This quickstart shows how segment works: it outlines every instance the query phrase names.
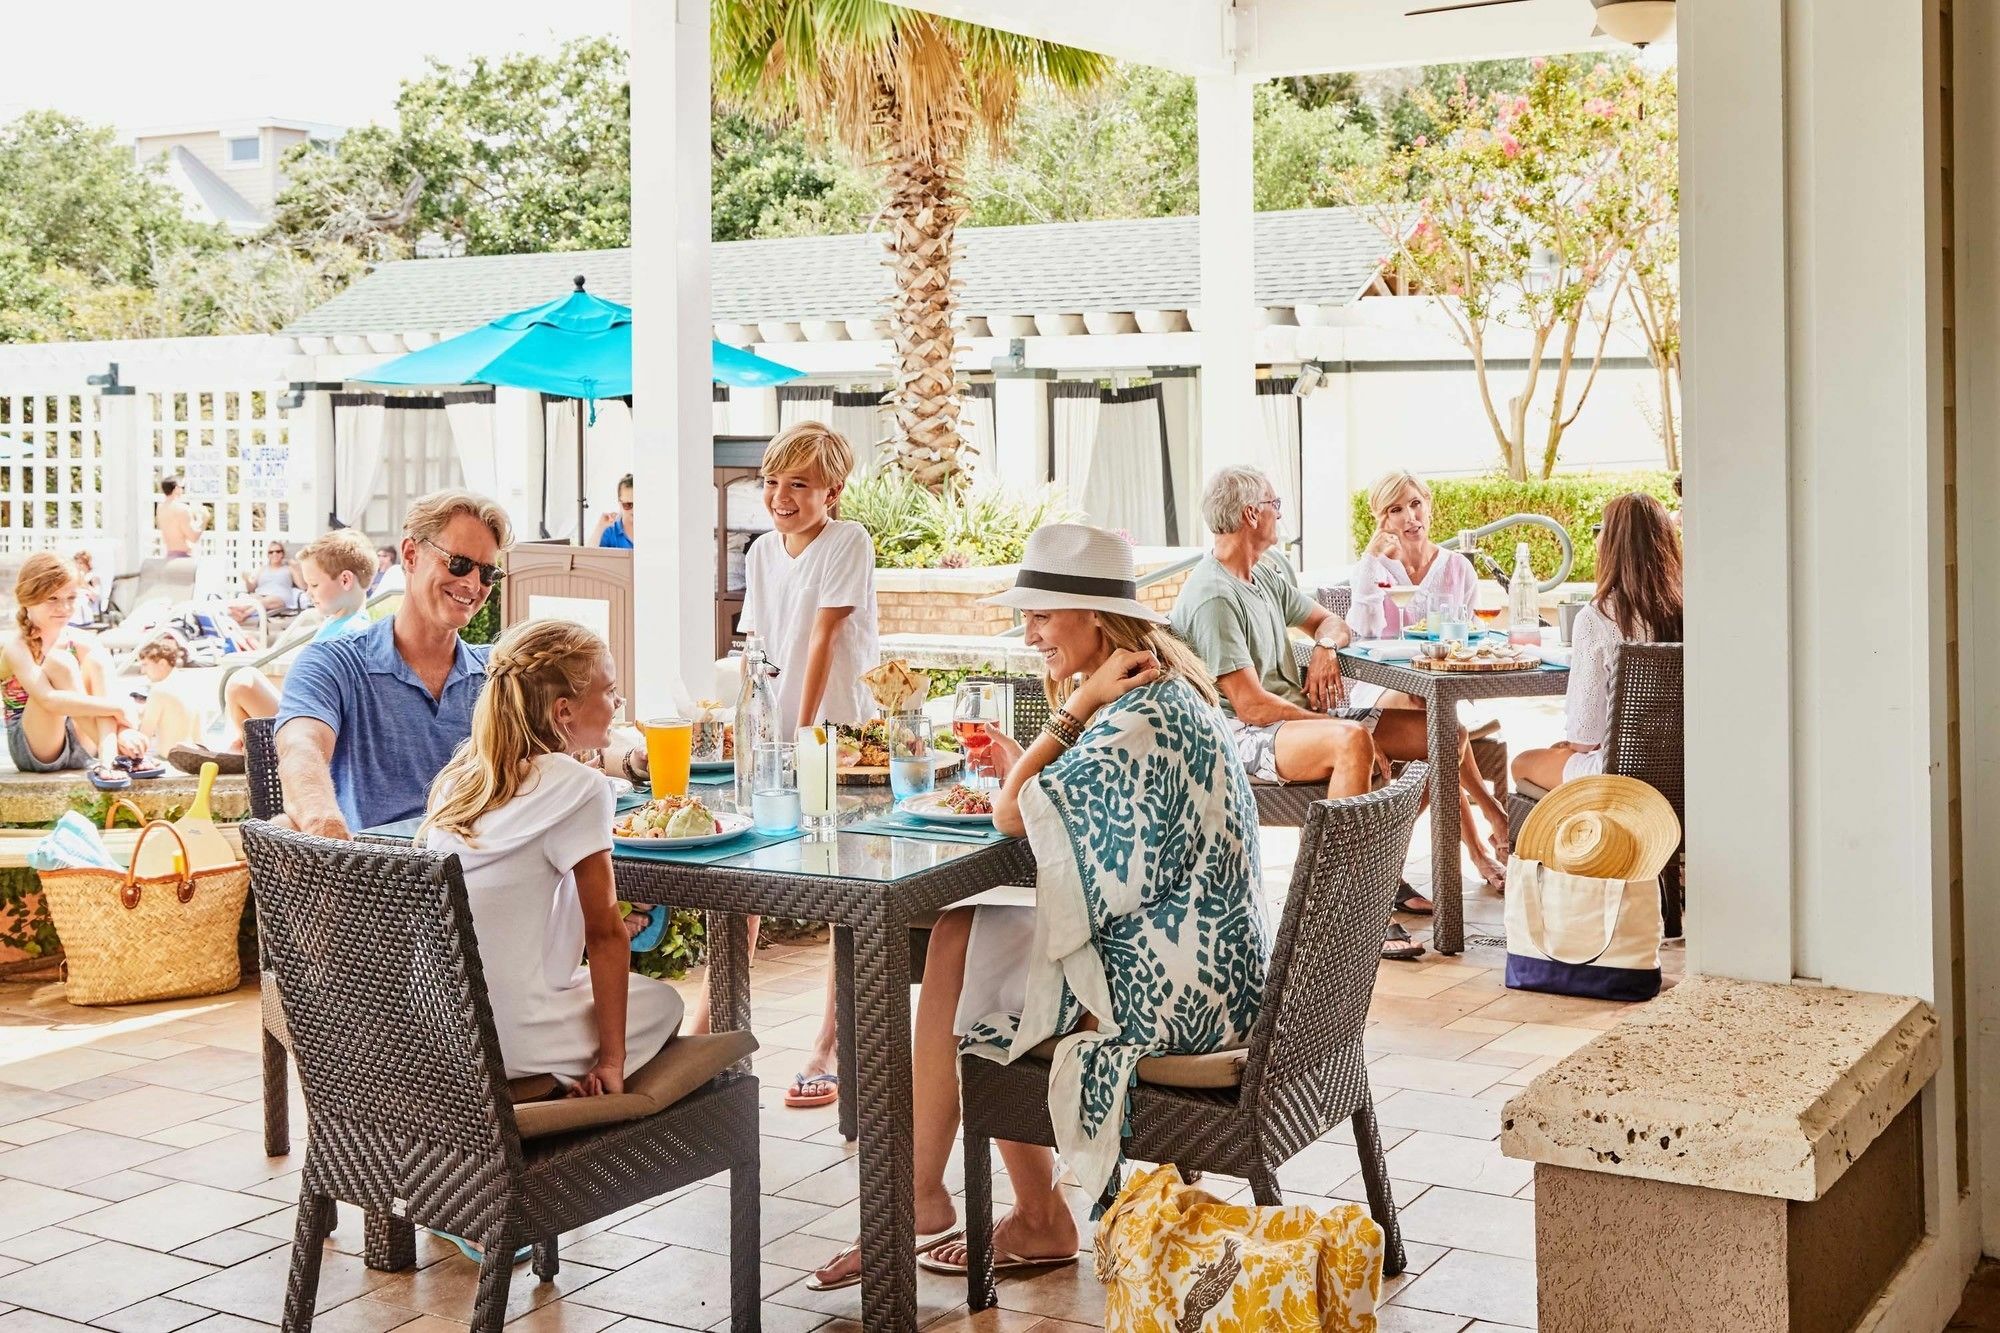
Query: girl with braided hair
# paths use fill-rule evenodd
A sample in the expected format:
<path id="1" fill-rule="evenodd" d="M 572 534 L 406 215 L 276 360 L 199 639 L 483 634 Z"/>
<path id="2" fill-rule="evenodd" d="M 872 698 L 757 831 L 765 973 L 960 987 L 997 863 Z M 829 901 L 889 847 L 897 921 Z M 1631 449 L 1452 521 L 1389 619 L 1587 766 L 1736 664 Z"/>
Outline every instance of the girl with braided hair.
<path id="1" fill-rule="evenodd" d="M 595 634 L 570 622 L 535 619 L 504 634 L 487 661 L 487 682 L 474 710 L 471 733 L 433 783 L 419 840 L 433 850 L 459 855 L 507 1077 L 554 1074 L 574 1096 L 622 1092 L 626 1076 L 657 1054 L 681 1023 L 682 1002 L 671 986 L 629 972 L 628 934 L 617 909 L 611 857 L 615 796 L 606 776 L 577 757 L 603 747 L 621 703 L 609 649 Z"/>
<path id="2" fill-rule="evenodd" d="M 133 728 L 137 720 L 130 706 L 111 697 L 104 659 L 91 640 L 69 628 L 79 589 L 79 575 L 71 562 L 53 552 L 38 552 L 24 560 L 15 584 L 17 634 L 0 651 L 0 698 L 10 756 L 18 772 L 35 773 L 84 770 L 92 784 L 102 790 L 121 790 L 132 784 L 126 769 L 137 766 L 141 776 L 157 776 L 161 769 L 146 763 L 147 740 Z"/>

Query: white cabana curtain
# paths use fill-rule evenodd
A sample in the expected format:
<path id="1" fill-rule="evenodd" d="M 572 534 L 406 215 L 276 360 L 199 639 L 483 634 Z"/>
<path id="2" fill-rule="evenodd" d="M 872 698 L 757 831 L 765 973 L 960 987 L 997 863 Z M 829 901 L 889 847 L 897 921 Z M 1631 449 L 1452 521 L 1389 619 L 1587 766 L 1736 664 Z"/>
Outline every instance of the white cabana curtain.
<path id="1" fill-rule="evenodd" d="M 581 405 L 577 400 L 543 398 L 544 448 L 531 452 L 530 469 L 531 496 L 535 498 L 542 533 L 548 540 L 573 540 L 577 523 L 577 410 Z"/>
<path id="2" fill-rule="evenodd" d="M 1051 480 L 1070 504 L 1081 507 L 1086 503 L 1100 420 L 1100 394 L 1095 382 L 1057 382 L 1050 386 L 1050 424 Z"/>
<path id="3" fill-rule="evenodd" d="M 444 394 L 444 411 L 454 451 L 467 489 L 484 496 L 497 497 L 500 493 L 497 456 L 495 450 L 495 396 L 491 388 L 484 391 Z"/>
<path id="4" fill-rule="evenodd" d="M 962 440 L 973 449 L 971 469 L 974 485 L 990 482 L 997 474 L 994 386 L 988 382 L 966 384 L 962 402 L 960 424 Z"/>
<path id="5" fill-rule="evenodd" d="M 336 393 L 332 395 L 334 436 L 334 491 L 329 517 L 332 524 L 359 525 L 365 521 L 367 508 L 374 499 L 382 468 L 388 412 L 386 395 L 367 393 Z"/>
<path id="6" fill-rule="evenodd" d="M 829 385 L 812 385 L 786 384 L 777 387 L 778 419 L 778 431 L 781 432 L 802 421 L 815 420 L 825 421 L 830 416 L 835 389 Z"/>
<path id="7" fill-rule="evenodd" d="M 871 475 L 877 470 L 883 457 L 882 444 L 893 432 L 893 417 L 882 401 L 883 393 L 878 389 L 835 390 L 823 420 L 847 439 L 855 451 L 858 475 Z"/>
<path id="8" fill-rule="evenodd" d="M 1166 459 L 1161 387 L 1156 384 L 1101 392 L 1097 436 L 1082 506 L 1097 524 L 1127 533 L 1137 545 L 1166 545 L 1180 540 L 1176 501 L 1172 493 Z"/>
<path id="9" fill-rule="evenodd" d="M 1283 506 L 1279 540 L 1290 545 L 1299 535 L 1301 492 L 1300 482 L 1302 423 L 1300 400 L 1292 392 L 1294 378 L 1274 378 L 1257 381 L 1256 397 L 1261 429 L 1250 434 L 1245 461 L 1269 474 Z"/>

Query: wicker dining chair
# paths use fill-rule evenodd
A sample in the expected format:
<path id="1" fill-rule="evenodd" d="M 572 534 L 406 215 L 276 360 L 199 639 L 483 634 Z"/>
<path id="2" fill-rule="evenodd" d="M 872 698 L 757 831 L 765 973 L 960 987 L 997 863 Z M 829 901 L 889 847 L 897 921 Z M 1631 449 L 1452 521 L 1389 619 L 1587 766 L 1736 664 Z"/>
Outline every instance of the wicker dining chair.
<path id="1" fill-rule="evenodd" d="M 457 858 L 410 848 L 324 840 L 254 821 L 243 826 L 246 855 L 267 908 L 263 944 L 279 984 L 311 1121 L 283 1322 L 286 1333 L 311 1333 L 330 1201 L 465 1237 L 484 1253 L 471 1325 L 477 1333 L 501 1333 L 516 1249 L 532 1244 L 534 1273 L 545 1282 L 557 1276 L 559 1234 L 724 1171 L 729 1172 L 732 1328 L 757 1328 L 760 1260 L 758 1082 L 728 1068 L 756 1047 L 747 1032 L 677 1038 L 630 1079 L 626 1095 L 515 1105 L 509 1094 L 465 888 Z M 642 1099 L 645 1113 L 611 1123 L 585 1123 L 593 1112 L 630 1115 Z"/>
<path id="2" fill-rule="evenodd" d="M 289 1039 L 275 985 L 264 957 L 260 938 L 260 996 L 262 1019 L 262 1091 L 266 1156 L 289 1155 Z M 250 719 L 243 726 L 250 818 L 269 822 L 284 812 L 275 748 L 275 719 Z M 250 895 L 256 911 L 257 887 L 253 878 Z"/>
<path id="3" fill-rule="evenodd" d="M 1307 821 L 1267 975 L 1261 1011 L 1245 1048 L 1202 1056 L 1143 1059 L 1129 1096 L 1128 1158 L 1247 1178 L 1258 1204 L 1281 1204 L 1277 1168 L 1344 1120 L 1351 1120 L 1371 1214 L 1384 1232 L 1384 1273 L 1403 1272 L 1405 1257 L 1366 1071 L 1363 1031 L 1377 973 L 1380 946 L 1429 766 L 1414 761 L 1392 785 L 1369 795 L 1315 803 Z M 960 1058 L 967 1213 L 968 1299 L 974 1311 L 989 1307 L 995 1298 L 992 1244 L 992 1139 L 1054 1145 L 1049 1109 L 1050 1052 L 1039 1048 L 1005 1066 L 968 1052 Z"/>
<path id="4" fill-rule="evenodd" d="M 1620 645 L 1615 659 L 1612 684 L 1612 716 L 1605 744 L 1605 773 L 1642 779 L 1665 796 L 1685 828 L 1683 646 L 1678 643 L 1628 643 Z M 1662 917 L 1665 937 L 1678 939 L 1683 933 L 1684 886 L 1679 848 L 1661 875 Z M 1531 784 L 1519 784 L 1509 806 L 1510 825 L 1514 835 L 1546 791 Z"/>

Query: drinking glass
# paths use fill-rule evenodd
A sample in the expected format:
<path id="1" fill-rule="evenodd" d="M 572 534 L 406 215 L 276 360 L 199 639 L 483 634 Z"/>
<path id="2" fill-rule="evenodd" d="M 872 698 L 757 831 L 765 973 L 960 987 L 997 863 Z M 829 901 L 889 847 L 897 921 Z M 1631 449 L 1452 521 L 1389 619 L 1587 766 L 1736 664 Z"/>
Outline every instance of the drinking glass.
<path id="1" fill-rule="evenodd" d="M 755 831 L 770 834 L 792 833 L 800 828 L 801 794 L 799 788 L 794 745 L 789 742 L 758 742 L 753 749 L 752 778 L 752 817 Z"/>
<path id="2" fill-rule="evenodd" d="M 920 713 L 890 717 L 886 723 L 890 753 L 890 773 L 892 792 L 898 802 L 933 790 L 935 783 L 935 768 L 933 760 L 933 723 Z"/>
<path id="3" fill-rule="evenodd" d="M 1438 623 L 1436 627 L 1439 641 L 1451 645 L 1465 644 L 1470 636 L 1470 613 L 1465 602 L 1456 599 L 1446 598 L 1441 600 L 1436 612 Z"/>
<path id="4" fill-rule="evenodd" d="M 828 724 L 798 728 L 796 754 L 798 792 L 803 827 L 813 836 L 830 836 L 837 828 L 838 743 L 835 729 Z"/>
<path id="5" fill-rule="evenodd" d="M 1473 611 L 1483 634 L 1500 629 L 1500 622 L 1505 610 L 1505 605 L 1495 592 L 1489 591 L 1482 586 L 1474 598 Z"/>
<path id="6" fill-rule="evenodd" d="M 692 720 L 685 717 L 665 717 L 647 720 L 643 725 L 646 741 L 650 782 L 654 796 L 682 796 L 687 794 L 691 770 Z"/>
<path id="7" fill-rule="evenodd" d="M 998 692 L 989 684 L 963 682 L 956 691 L 952 728 L 966 756 L 966 785 L 978 789 L 997 787 L 999 782 L 984 771 L 987 753 L 992 739 L 990 728 L 998 722 Z"/>

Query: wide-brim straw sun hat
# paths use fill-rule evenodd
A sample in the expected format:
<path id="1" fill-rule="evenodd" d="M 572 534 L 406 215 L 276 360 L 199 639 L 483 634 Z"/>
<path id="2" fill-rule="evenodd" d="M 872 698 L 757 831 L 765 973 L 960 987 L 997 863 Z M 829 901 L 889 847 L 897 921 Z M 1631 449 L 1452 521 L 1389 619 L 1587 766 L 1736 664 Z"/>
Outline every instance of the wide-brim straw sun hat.
<path id="1" fill-rule="evenodd" d="M 1120 615 L 1157 624 L 1168 623 L 1168 617 L 1137 600 L 1136 564 L 1131 544 L 1118 534 L 1091 525 L 1060 523 L 1037 528 L 1027 540 L 1013 589 L 982 599 L 982 603 L 1027 611 L 1090 610 Z"/>
<path id="2" fill-rule="evenodd" d="M 1541 799 L 1525 821 L 1513 847 L 1513 854 L 1567 873 L 1640 882 L 1658 877 L 1680 844 L 1681 830 L 1669 800 L 1650 785 L 1633 777 L 1598 775 L 1565 782 Z"/>

